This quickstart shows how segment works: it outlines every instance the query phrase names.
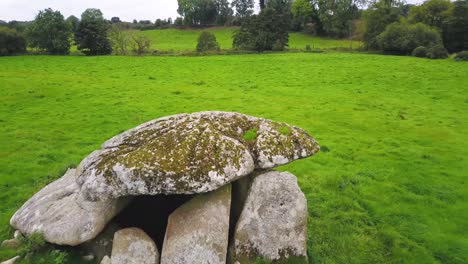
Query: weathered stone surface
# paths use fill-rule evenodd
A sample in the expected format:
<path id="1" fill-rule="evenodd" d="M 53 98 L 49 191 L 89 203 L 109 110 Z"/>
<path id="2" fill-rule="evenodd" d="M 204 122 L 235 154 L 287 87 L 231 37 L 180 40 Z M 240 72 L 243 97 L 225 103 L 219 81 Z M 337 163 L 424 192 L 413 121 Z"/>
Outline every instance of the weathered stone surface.
<path id="1" fill-rule="evenodd" d="M 237 261 L 242 264 L 247 263 L 253 263 L 258 259 L 277 262 L 288 259 L 297 263 L 307 263 L 306 245 L 307 237 L 307 202 L 305 197 L 298 186 L 296 177 L 288 172 L 280 172 L 272 171 L 255 176 L 243 209 L 234 231 L 234 238 L 230 246 L 229 263 L 234 263 Z"/>
<path id="2" fill-rule="evenodd" d="M 14 264 L 19 262 L 21 258 L 20 256 L 17 256 L 13 258 L 2 262 L 0 264 Z"/>
<path id="3" fill-rule="evenodd" d="M 231 195 L 231 185 L 227 185 L 215 191 L 205 194 L 200 194 L 174 211 L 169 218 L 161 256 L 161 264 L 208 263 L 214 264 L 221 263 L 225 263 L 228 244 L 229 222 Z"/>
<path id="4" fill-rule="evenodd" d="M 187 194 L 209 192 L 249 174 L 256 168 L 270 168 L 313 155 L 320 149 L 317 142 L 302 129 L 285 124 L 235 113 L 219 112 L 201 112 L 192 114 L 182 114 L 153 120 L 121 134 L 104 143 L 101 149 L 92 153 L 82 161 L 77 170 L 78 181 L 88 198 L 95 200 L 104 197 L 119 197 L 128 195 Z"/>
<path id="5" fill-rule="evenodd" d="M 103 256 L 105 257 L 101 260 L 100 264 L 112 264 L 111 259 L 107 256 Z"/>
<path id="6" fill-rule="evenodd" d="M 23 237 L 23 236 L 19 230 L 15 230 L 14 234 L 14 238 L 17 239 L 19 239 Z"/>
<path id="7" fill-rule="evenodd" d="M 2 248 L 15 249 L 20 248 L 18 247 L 22 244 L 21 243 L 18 239 L 13 238 L 13 239 L 6 240 L 2 242 L 0 247 Z"/>
<path id="8" fill-rule="evenodd" d="M 125 228 L 127 229 L 122 229 L 115 233 L 113 243 L 111 262 L 113 264 L 155 264 L 159 263 L 159 252 L 154 241 L 142 230 L 138 228 Z"/>
<path id="9" fill-rule="evenodd" d="M 19 209 L 10 220 L 10 225 L 25 235 L 30 235 L 33 233 L 42 233 L 46 241 L 54 244 L 75 246 L 91 239 L 98 235 L 103 229 L 110 219 L 116 215 L 126 203 L 126 199 L 108 199 L 95 202 L 86 200 L 81 194 L 80 189 L 76 182 L 75 169 L 71 169 L 66 172 L 64 176 L 56 181 L 48 185 L 36 194 Z"/>
<path id="10" fill-rule="evenodd" d="M 106 256 L 110 256 L 112 252 L 112 248 L 114 235 L 117 231 L 121 229 L 119 226 L 111 221 L 99 235 L 95 238 L 81 245 L 82 249 L 94 255 L 97 261 L 101 260 Z"/>

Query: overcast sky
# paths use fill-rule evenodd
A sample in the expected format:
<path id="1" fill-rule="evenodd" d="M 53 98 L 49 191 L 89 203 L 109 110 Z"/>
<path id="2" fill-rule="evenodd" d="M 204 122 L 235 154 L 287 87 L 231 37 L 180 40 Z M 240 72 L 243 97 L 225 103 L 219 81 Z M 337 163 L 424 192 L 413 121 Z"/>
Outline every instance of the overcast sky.
<path id="1" fill-rule="evenodd" d="M 132 21 L 133 19 L 142 20 L 149 20 L 153 21 L 160 17 L 162 19 L 170 17 L 174 18 L 178 16 L 177 11 L 177 0 L 0 0 L 0 19 L 5 21 L 18 20 L 22 21 L 27 20 L 33 20 L 38 11 L 49 7 L 55 10 L 59 10 L 66 17 L 73 15 L 80 17 L 81 13 L 87 8 L 99 8 L 107 19 L 109 19 L 114 16 L 120 17 L 123 21 Z M 407 0 L 408 3 L 418 3 L 424 0 Z"/>

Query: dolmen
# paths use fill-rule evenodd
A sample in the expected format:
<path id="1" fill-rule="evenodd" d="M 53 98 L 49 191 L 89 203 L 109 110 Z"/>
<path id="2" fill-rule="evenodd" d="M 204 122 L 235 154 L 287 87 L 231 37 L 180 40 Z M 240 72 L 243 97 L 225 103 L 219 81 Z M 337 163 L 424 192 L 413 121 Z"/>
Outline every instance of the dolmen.
<path id="1" fill-rule="evenodd" d="M 97 256 L 99 262 L 112 264 L 129 263 L 149 264 L 194 263 L 281 263 L 307 263 L 307 200 L 299 187 L 295 176 L 290 173 L 274 171 L 275 167 L 314 155 L 320 148 L 315 139 L 302 129 L 283 123 L 231 112 L 198 112 L 200 113 L 174 115 L 150 121 L 110 139 L 84 159 L 77 168 L 70 169 L 59 179 L 49 184 L 30 199 L 13 215 L 10 222 L 11 226 L 26 236 L 40 232 L 46 241 L 52 244 L 70 246 L 79 246 L 100 241 L 105 232 L 109 240 L 101 244 L 109 248 L 108 252 Z M 190 195 L 190 199 L 173 210 L 168 217 L 162 244 L 157 245 L 155 240 L 138 226 L 119 229 L 115 224 L 109 232 L 113 219 L 138 196 L 166 196 L 170 198 L 176 195 Z"/>

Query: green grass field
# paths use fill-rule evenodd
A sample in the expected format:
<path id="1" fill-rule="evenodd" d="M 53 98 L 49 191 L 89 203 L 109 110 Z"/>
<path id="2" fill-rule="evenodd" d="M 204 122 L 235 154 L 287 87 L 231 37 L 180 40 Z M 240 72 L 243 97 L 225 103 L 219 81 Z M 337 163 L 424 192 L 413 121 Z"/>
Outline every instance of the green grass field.
<path id="1" fill-rule="evenodd" d="M 152 43 L 152 48 L 161 51 L 168 51 L 181 52 L 194 51 L 196 47 L 199 34 L 204 30 L 200 29 L 181 30 L 177 29 L 166 29 L 163 30 L 134 31 L 135 33 L 144 35 L 151 39 Z M 290 33 L 289 46 L 290 49 L 305 49 L 305 45 L 309 45 L 313 48 L 327 49 L 336 48 L 349 48 L 349 40 L 342 40 L 322 38 L 303 33 Z M 232 49 L 232 34 L 238 28 L 232 27 L 223 27 L 219 28 L 214 28 L 205 29 L 205 30 L 213 33 L 216 37 L 221 49 Z M 353 41 L 353 48 L 357 48 L 362 44 L 358 41 Z"/>
<path id="2" fill-rule="evenodd" d="M 178 113 L 208 110 L 235 111 L 285 122 L 302 127 L 316 137 L 323 151 L 311 158 L 295 162 L 279 169 L 289 171 L 298 176 L 300 185 L 308 200 L 309 215 L 308 234 L 308 252 L 312 263 L 468 263 L 468 63 L 458 63 L 451 60 L 431 60 L 406 57 L 337 53 L 307 54 L 291 53 L 286 54 L 192 57 L 139 57 L 29 56 L 0 58 L 0 240 L 10 237 L 13 231 L 8 227 L 9 218 L 32 194 L 73 166 L 112 136 L 151 119 Z M 0 250 L 0 259 L 10 257 L 15 252 Z"/>

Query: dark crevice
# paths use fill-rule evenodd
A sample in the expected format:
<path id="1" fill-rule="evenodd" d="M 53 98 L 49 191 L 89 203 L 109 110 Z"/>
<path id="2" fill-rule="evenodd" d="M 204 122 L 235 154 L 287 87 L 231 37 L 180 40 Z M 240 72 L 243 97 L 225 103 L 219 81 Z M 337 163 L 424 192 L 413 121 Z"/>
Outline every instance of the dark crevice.
<path id="1" fill-rule="evenodd" d="M 129 205 L 116 216 L 112 222 L 116 224 L 121 228 L 137 227 L 145 231 L 155 242 L 158 248 L 161 252 L 169 215 L 176 209 L 184 203 L 193 197 L 193 195 L 160 195 L 152 196 L 147 195 L 147 196 L 136 196 Z"/>

